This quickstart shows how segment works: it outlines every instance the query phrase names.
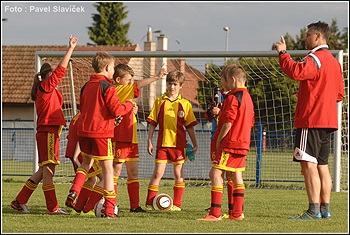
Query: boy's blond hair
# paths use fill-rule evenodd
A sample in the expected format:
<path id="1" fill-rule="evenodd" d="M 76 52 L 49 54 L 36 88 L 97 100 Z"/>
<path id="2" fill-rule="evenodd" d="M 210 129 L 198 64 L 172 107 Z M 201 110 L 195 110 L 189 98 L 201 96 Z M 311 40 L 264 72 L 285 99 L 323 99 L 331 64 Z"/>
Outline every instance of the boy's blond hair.
<path id="1" fill-rule="evenodd" d="M 225 66 L 223 70 L 221 71 L 220 76 L 226 80 L 226 82 L 228 78 L 230 78 L 235 77 L 239 82 L 244 83 L 246 82 L 246 73 L 243 67 L 239 65 L 235 64 L 230 64 L 226 66 Z"/>
<path id="2" fill-rule="evenodd" d="M 185 82 L 185 77 L 183 73 L 177 70 L 172 70 L 174 71 L 169 72 L 166 77 L 166 82 L 168 83 L 179 82 L 180 86 L 181 85 Z"/>
<path id="3" fill-rule="evenodd" d="M 92 59 L 92 66 L 95 72 L 96 73 L 100 73 L 104 71 L 105 67 L 115 60 L 114 57 L 106 52 L 97 52 L 95 56 Z"/>
<path id="4" fill-rule="evenodd" d="M 133 70 L 129 65 L 125 64 L 119 64 L 114 67 L 114 72 L 113 79 L 117 79 L 115 78 L 119 77 L 123 78 L 125 75 L 130 74 L 132 78 L 133 76 L 134 78 L 134 72 Z"/>

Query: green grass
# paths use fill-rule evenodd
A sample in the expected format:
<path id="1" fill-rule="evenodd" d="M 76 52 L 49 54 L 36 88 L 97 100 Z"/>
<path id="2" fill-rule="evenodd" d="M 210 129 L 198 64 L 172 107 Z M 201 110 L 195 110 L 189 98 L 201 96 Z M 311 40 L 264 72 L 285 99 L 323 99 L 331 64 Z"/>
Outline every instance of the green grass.
<path id="1" fill-rule="evenodd" d="M 256 188 L 248 187 L 245 193 L 245 205 L 244 209 L 245 217 L 244 221 L 233 221 L 225 220 L 217 222 L 208 222 L 195 220 L 206 215 L 205 209 L 210 206 L 210 187 L 208 183 L 201 186 L 186 186 L 183 198 L 183 210 L 179 212 L 161 211 L 152 211 L 145 213 L 130 213 L 125 179 L 119 180 L 118 204 L 123 212 L 119 214 L 119 219 L 112 220 L 65 215 L 46 215 L 45 199 L 40 185 L 34 193 L 27 204 L 31 212 L 30 214 L 22 214 L 12 209 L 9 205 L 23 186 L 26 177 L 3 177 L 2 182 L 2 233 L 125 233 L 235 233 L 343 233 L 348 234 L 348 192 L 332 192 L 330 209 L 332 213 L 332 219 L 316 221 L 292 221 L 287 218 L 300 213 L 307 208 L 308 204 L 305 190 L 275 189 Z M 64 203 L 70 186 L 69 179 L 59 178 L 56 182 L 56 192 L 61 207 L 65 208 Z M 148 180 L 143 178 L 140 182 L 140 202 L 143 207 L 146 196 Z M 172 195 L 172 187 L 173 181 L 165 179 L 161 181 L 160 191 Z M 227 213 L 227 196 L 226 191 L 223 196 L 222 212 Z"/>

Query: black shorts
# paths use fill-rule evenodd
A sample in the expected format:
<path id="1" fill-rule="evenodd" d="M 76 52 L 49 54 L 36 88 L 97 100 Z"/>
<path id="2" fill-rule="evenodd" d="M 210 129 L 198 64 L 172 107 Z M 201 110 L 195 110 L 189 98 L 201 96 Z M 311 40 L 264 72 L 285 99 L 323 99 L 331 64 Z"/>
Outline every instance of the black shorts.
<path id="1" fill-rule="evenodd" d="M 306 161 L 313 162 L 319 165 L 328 165 L 328 161 L 330 149 L 330 135 L 333 129 L 321 128 L 297 128 L 296 133 L 295 148 L 294 152 L 293 161 L 299 162 L 302 161 Z"/>

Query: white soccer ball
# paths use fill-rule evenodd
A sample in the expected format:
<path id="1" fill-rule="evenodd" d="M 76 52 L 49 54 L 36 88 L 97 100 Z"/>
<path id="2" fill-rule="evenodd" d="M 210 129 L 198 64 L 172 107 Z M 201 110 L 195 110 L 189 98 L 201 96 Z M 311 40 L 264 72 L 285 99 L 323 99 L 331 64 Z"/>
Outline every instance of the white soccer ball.
<path id="1" fill-rule="evenodd" d="M 104 202 L 105 204 L 105 199 L 103 196 L 96 204 L 94 208 L 95 216 L 99 218 L 105 217 L 105 209 Z M 118 206 L 116 205 L 114 210 L 114 214 L 117 215 L 118 213 Z"/>
<path id="2" fill-rule="evenodd" d="M 153 208 L 156 210 L 165 210 L 163 211 L 170 210 L 172 208 L 173 204 L 173 200 L 169 195 L 164 193 L 160 193 L 154 198 L 153 203 Z"/>

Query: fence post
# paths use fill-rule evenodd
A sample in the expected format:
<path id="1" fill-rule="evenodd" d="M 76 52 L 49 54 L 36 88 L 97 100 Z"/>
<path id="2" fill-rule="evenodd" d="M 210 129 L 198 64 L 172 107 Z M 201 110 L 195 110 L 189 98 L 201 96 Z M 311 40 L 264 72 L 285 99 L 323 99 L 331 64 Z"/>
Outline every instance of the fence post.
<path id="1" fill-rule="evenodd" d="M 257 141 L 257 149 L 256 166 L 256 181 L 255 186 L 256 188 L 260 187 L 261 175 L 261 171 L 262 153 L 263 133 L 263 127 L 261 122 L 258 122 L 258 126 Z"/>

